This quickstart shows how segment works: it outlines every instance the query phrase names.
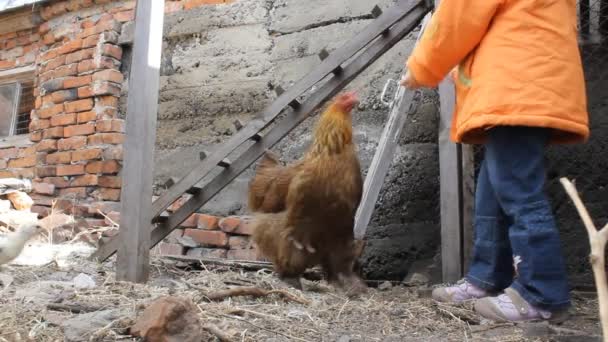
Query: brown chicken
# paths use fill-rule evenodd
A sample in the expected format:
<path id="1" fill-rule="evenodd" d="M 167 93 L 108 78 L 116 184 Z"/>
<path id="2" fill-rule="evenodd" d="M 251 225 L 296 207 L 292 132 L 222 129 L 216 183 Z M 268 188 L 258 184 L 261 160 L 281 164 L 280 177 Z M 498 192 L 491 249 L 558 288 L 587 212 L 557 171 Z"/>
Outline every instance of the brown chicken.
<path id="1" fill-rule="evenodd" d="M 256 168 L 256 174 L 249 184 L 248 203 L 249 210 L 253 212 L 272 213 L 276 213 L 285 210 L 285 204 L 288 188 L 295 173 L 301 164 L 301 162 L 297 162 L 287 166 L 282 166 L 277 155 L 270 151 L 266 151 Z"/>
<path id="2" fill-rule="evenodd" d="M 322 114 L 314 133 L 314 142 L 302 160 L 296 163 L 297 167 L 289 178 L 284 210 L 273 215 L 258 213 L 253 216 L 252 221 L 254 228 L 253 238 L 261 253 L 267 256 L 274 264 L 278 274 L 284 280 L 299 287 L 299 277 L 306 268 L 318 264 L 324 268 L 330 282 L 343 286 L 353 286 L 358 292 L 366 287 L 353 271 L 354 262 L 361 249 L 362 245 L 354 240 L 353 230 L 355 213 L 361 199 L 363 183 L 359 162 L 353 141 L 351 112 L 357 101 L 354 93 L 346 93 L 339 96 Z"/>

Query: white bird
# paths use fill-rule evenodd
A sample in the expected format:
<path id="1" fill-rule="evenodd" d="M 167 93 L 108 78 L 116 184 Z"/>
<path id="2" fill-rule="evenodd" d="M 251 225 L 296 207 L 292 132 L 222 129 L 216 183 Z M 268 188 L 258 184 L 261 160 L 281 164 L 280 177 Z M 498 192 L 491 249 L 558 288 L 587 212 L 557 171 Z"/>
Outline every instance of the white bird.
<path id="1" fill-rule="evenodd" d="M 21 224 L 19 228 L 15 232 L 11 232 L 3 236 L 0 236 L 0 266 L 8 263 L 17 258 L 21 253 L 26 243 L 43 229 L 38 222 L 29 222 Z M 0 274 L 0 282 L 2 282 L 6 290 L 13 280 L 13 276 L 6 274 Z"/>

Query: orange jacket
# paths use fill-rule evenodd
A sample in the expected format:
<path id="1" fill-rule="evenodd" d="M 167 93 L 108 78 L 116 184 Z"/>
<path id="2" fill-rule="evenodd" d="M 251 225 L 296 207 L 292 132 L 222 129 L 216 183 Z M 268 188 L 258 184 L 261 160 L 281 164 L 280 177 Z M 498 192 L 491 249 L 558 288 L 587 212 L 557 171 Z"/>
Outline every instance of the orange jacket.
<path id="1" fill-rule="evenodd" d="M 456 102 L 450 135 L 454 141 L 474 144 L 484 142 L 486 130 L 493 126 L 506 125 L 536 126 L 554 128 L 551 143 L 570 143 L 587 141 L 589 135 L 586 90 L 576 31 L 576 0 L 443 0 L 437 8 L 419 42 L 407 62 L 408 69 L 419 84 L 433 88 L 454 68 L 454 80 L 456 92 Z"/>

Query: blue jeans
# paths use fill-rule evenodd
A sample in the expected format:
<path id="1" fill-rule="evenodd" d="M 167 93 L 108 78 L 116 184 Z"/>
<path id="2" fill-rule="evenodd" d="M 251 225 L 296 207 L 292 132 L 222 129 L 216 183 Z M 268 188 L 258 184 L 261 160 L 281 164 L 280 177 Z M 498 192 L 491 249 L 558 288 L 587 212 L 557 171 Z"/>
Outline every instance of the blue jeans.
<path id="1" fill-rule="evenodd" d="M 475 235 L 471 265 L 466 278 L 471 284 L 486 290 L 501 291 L 510 286 L 532 305 L 547 310 L 562 309 L 570 305 L 569 290 L 565 265 L 558 234 L 550 205 L 543 189 L 545 177 L 544 152 L 550 132 L 544 128 L 524 127 L 506 127 L 501 126 L 488 131 L 488 140 L 484 147 L 485 156 L 478 176 L 475 203 Z M 514 273 L 514 257 L 520 260 L 517 266 L 517 277 Z"/>

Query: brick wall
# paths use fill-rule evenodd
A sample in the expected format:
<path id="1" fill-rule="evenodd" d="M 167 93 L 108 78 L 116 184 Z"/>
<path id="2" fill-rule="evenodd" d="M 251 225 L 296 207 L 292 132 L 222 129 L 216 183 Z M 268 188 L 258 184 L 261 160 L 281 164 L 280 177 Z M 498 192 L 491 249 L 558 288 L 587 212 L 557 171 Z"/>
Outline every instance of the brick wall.
<path id="1" fill-rule="evenodd" d="M 117 43 L 123 25 L 134 19 L 135 1 L 72 0 L 53 2 L 39 9 L 43 22 L 39 27 L 0 35 L 0 72 L 26 66 L 35 66 L 34 81 L 35 104 L 30 116 L 29 138 L 18 145 L 0 145 L 0 178 L 13 177 L 32 179 L 34 206 L 32 210 L 45 217 L 52 208 L 80 217 L 84 217 L 91 227 L 110 224 L 119 221 L 121 174 L 125 128 L 124 113 L 119 113 L 118 104 L 124 79 L 120 69 L 123 62 L 123 50 Z M 250 230 L 238 217 L 218 217 L 201 214 L 195 214 L 183 223 L 182 227 L 155 248 L 155 253 L 176 254 L 204 257 L 219 257 L 233 259 L 260 260 L 249 241 Z M 207 5 L 214 5 L 231 2 L 227 0 L 184 0 L 180 1 L 166 1 L 165 13 L 170 13 Z M 173 204 L 169 211 L 175 210 L 183 203 L 183 199 Z"/>

